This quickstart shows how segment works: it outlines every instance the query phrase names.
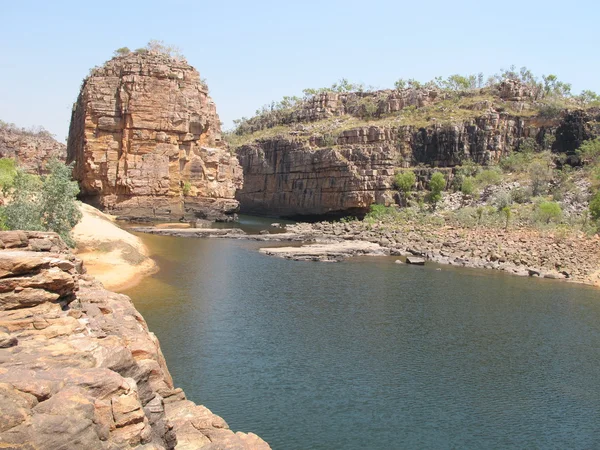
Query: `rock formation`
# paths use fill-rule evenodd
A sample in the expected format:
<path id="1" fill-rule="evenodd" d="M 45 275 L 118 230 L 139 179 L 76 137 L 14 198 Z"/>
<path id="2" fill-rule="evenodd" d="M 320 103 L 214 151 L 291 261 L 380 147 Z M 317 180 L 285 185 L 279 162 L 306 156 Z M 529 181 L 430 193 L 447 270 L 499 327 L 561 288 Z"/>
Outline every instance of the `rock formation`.
<path id="1" fill-rule="evenodd" d="M 68 144 L 68 161 L 75 161 L 74 176 L 80 183 L 82 200 L 115 215 L 130 218 L 168 218 L 193 217 L 226 220 L 238 210 L 238 204 L 234 197 L 236 189 L 241 187 L 242 173 L 237 161 L 230 153 L 221 139 L 220 123 L 215 106 L 197 71 L 185 62 L 165 55 L 149 52 L 136 52 L 123 56 L 115 57 L 100 68 L 96 68 L 84 82 L 72 115 Z"/>
<path id="2" fill-rule="evenodd" d="M 268 445 L 255 435 L 231 432 L 223 419 L 213 414 L 206 408 L 187 400 L 182 390 L 174 387 L 158 342 L 128 297 L 107 291 L 97 281 L 85 274 L 81 261 L 69 253 L 59 237 L 53 233 L 13 231 L 0 233 L 0 447 L 44 450 L 138 449 L 153 450 L 178 448 L 183 449 L 269 449 Z"/>
<path id="3" fill-rule="evenodd" d="M 422 173 L 424 167 L 451 169 L 467 160 L 484 165 L 498 162 L 500 158 L 519 148 L 526 139 L 533 139 L 539 147 L 569 154 L 584 140 L 600 134 L 600 110 L 566 111 L 551 118 L 532 112 L 535 94 L 517 82 L 504 82 L 497 86 L 492 95 L 462 99 L 464 105 L 449 112 L 445 97 L 449 94 L 428 89 L 346 94 L 330 93 L 320 94 L 283 113 L 250 119 L 245 126 L 251 130 L 266 130 L 277 125 L 286 125 L 283 131 L 251 140 L 252 134 L 236 151 L 244 172 L 244 187 L 236 193 L 243 212 L 273 216 L 296 217 L 304 215 L 360 215 L 366 213 L 372 203 L 390 204 L 394 202 L 393 177 L 397 170 L 411 167 Z M 372 119 L 383 118 L 378 123 L 360 116 L 365 112 L 365 99 L 373 102 Z M 431 106 L 430 113 L 420 113 L 420 108 Z M 408 108 L 407 112 L 395 116 L 390 114 Z M 435 114 L 446 117 L 437 121 Z"/>
<path id="4" fill-rule="evenodd" d="M 47 173 L 46 168 L 46 164 L 50 159 L 55 158 L 61 161 L 65 161 L 66 157 L 66 145 L 59 142 L 54 139 L 51 134 L 45 131 L 37 132 L 32 132 L 8 125 L 9 126 L 0 126 L 0 158 L 11 158 L 15 160 L 18 166 L 29 173 L 39 175 Z"/>

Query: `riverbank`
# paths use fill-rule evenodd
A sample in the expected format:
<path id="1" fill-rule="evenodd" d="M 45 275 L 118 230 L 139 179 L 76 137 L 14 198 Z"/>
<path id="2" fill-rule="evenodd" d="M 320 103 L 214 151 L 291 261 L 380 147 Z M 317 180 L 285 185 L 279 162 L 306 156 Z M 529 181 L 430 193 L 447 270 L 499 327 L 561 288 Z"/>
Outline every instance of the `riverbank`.
<path id="1" fill-rule="evenodd" d="M 267 230 L 263 234 L 251 235 L 238 230 L 189 229 L 188 230 L 148 227 L 135 228 L 136 231 L 162 235 L 260 240 L 267 242 L 303 242 L 301 246 L 272 248 L 266 247 L 261 249 L 261 253 L 295 260 L 326 261 L 339 261 L 345 258 L 362 255 L 418 256 L 435 263 L 466 267 L 499 270 L 516 275 L 566 280 L 600 287 L 600 238 L 575 232 L 568 235 L 522 228 L 505 230 L 500 228 L 466 228 L 450 226 L 435 226 L 410 222 L 383 222 L 353 221 L 344 223 L 338 222 L 302 223 L 287 225 L 284 233 L 272 234 Z"/>
<path id="2" fill-rule="evenodd" d="M 0 233 L 0 415 L 0 447 L 51 449 L 106 449 L 135 448 L 149 450 L 172 449 L 269 449 L 268 444 L 252 433 L 233 433 L 223 419 L 204 407 L 187 400 L 183 391 L 175 388 L 157 339 L 127 296 L 110 292 L 85 271 L 85 264 L 70 252 L 55 233 L 13 231 Z"/>
<path id="3" fill-rule="evenodd" d="M 72 232 L 76 245 L 76 255 L 84 261 L 88 273 L 103 283 L 106 289 L 120 291 L 134 286 L 144 278 L 158 271 L 158 267 L 154 260 L 150 258 L 148 249 L 140 239 L 118 226 L 112 216 L 105 214 L 87 204 L 80 204 L 82 219 L 74 228 Z"/>

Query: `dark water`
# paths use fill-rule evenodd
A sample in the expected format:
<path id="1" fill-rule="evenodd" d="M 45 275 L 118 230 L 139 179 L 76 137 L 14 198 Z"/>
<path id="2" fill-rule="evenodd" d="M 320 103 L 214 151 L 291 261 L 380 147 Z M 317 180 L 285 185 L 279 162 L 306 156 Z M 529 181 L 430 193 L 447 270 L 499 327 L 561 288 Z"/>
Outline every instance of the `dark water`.
<path id="1" fill-rule="evenodd" d="M 162 270 L 128 293 L 159 338 L 174 380 L 193 399 L 225 418 L 233 430 L 254 431 L 277 449 L 481 449 L 494 448 L 585 449 L 600 448 L 600 290 L 547 280 L 524 279 L 496 273 L 462 269 L 393 265 L 393 258 L 370 258 L 335 264 L 293 262 L 261 255 L 255 250 L 260 244 L 241 241 L 146 236 L 142 237 L 155 253 Z"/>

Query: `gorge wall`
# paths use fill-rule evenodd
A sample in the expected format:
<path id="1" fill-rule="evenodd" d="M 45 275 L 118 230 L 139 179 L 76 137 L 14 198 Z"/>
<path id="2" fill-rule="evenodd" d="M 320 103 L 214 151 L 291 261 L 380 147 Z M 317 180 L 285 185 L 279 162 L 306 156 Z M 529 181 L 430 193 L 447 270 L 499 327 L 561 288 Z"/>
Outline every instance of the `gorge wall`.
<path id="1" fill-rule="evenodd" d="M 44 131 L 36 132 L 32 132 L 12 126 L 0 126 L 0 158 L 10 158 L 14 159 L 19 167 L 29 173 L 39 175 L 47 173 L 46 164 L 50 159 L 55 158 L 61 161 L 65 161 L 67 152 L 66 145 L 55 140 L 50 133 Z"/>
<path id="2" fill-rule="evenodd" d="M 242 172 L 236 159 L 231 155 L 221 137 L 220 123 L 215 105 L 197 71 L 183 60 L 152 52 L 136 52 L 123 56 L 115 57 L 100 68 L 93 69 L 89 77 L 84 80 L 78 99 L 73 109 L 68 142 L 68 162 L 75 161 L 74 178 L 79 181 L 82 199 L 96 207 L 124 218 L 169 218 L 192 217 L 222 220 L 229 220 L 239 207 L 234 193 L 242 184 Z"/>
<path id="3" fill-rule="evenodd" d="M 105 290 L 99 282 L 87 275 L 81 261 L 70 253 L 57 234 L 51 233 L 12 231 L 0 233 L 0 447 L 47 450 L 182 449 L 265 450 L 271 448 L 255 434 L 233 433 L 224 420 L 203 407 L 187 400 L 182 390 L 174 387 L 157 339 L 128 297 Z"/>
<path id="4" fill-rule="evenodd" d="M 570 154 L 585 140 L 600 135 L 600 110 L 565 111 L 551 118 L 531 111 L 536 101 L 521 83 L 502 83 L 492 95 L 482 99 L 474 98 L 464 106 L 453 111 L 443 120 L 436 120 L 436 113 L 443 115 L 448 102 L 443 93 L 427 90 L 381 91 L 373 93 L 346 94 L 328 93 L 317 95 L 290 112 L 260 123 L 251 118 L 248 124 L 257 138 L 239 146 L 236 151 L 244 172 L 244 187 L 236 193 L 243 212 L 276 216 L 295 217 L 305 215 L 349 215 L 366 213 L 372 203 L 390 204 L 394 202 L 393 178 L 397 171 L 407 167 L 426 172 L 426 168 L 452 168 L 468 160 L 483 165 L 496 163 L 504 156 L 518 149 L 527 138 L 531 138 L 540 148 Z M 398 122 L 378 118 L 409 108 L 408 113 L 412 114 L 437 102 L 444 106 L 420 118 L 425 123 L 405 124 L 400 114 Z M 356 120 L 366 106 L 365 98 L 372 100 L 372 118 Z M 262 138 L 261 133 L 276 126 L 278 131 Z M 353 121 L 343 122 L 345 116 L 354 116 Z"/>

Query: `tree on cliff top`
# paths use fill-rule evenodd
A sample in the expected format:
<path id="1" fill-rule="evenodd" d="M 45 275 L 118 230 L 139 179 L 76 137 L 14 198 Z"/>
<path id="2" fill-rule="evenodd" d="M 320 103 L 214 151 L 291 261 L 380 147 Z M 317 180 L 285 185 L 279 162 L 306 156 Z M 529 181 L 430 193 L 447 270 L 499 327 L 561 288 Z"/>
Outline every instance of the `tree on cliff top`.
<path id="1" fill-rule="evenodd" d="M 141 54 L 145 53 L 163 55 L 171 58 L 177 61 L 186 62 L 185 57 L 183 56 L 179 47 L 165 44 L 164 41 L 156 40 L 150 40 L 145 47 L 135 50 L 135 53 Z"/>

